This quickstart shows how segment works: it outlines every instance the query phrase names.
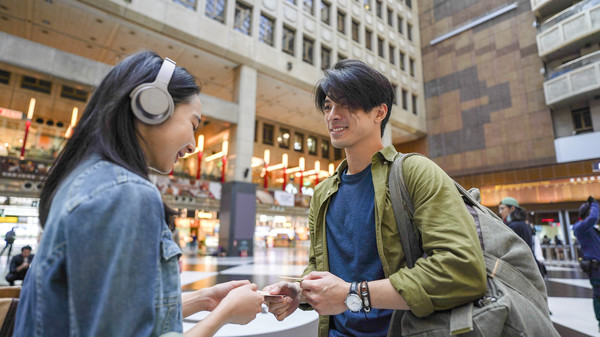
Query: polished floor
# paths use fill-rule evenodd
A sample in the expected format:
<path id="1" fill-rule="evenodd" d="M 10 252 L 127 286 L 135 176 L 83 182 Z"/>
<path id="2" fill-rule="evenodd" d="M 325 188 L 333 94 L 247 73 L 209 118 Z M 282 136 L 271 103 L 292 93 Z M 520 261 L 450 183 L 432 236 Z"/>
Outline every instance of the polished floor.
<path id="1" fill-rule="evenodd" d="M 296 276 L 301 275 L 308 257 L 308 247 L 304 244 L 294 248 L 257 248 L 253 257 L 246 258 L 204 257 L 195 257 L 185 256 L 183 262 L 182 285 L 184 292 L 235 279 L 249 279 L 261 288 L 269 284 L 280 281 L 279 275 Z M 592 302 L 592 290 L 589 280 L 576 264 L 561 263 L 547 266 L 548 273 L 547 286 L 549 297 L 549 304 L 555 326 L 562 337 L 600 336 L 597 322 L 594 316 Z M 268 313 L 259 314 L 256 320 L 247 326 L 227 325 L 218 332 L 217 336 L 286 336 L 303 337 L 316 336 L 316 314 L 297 310 L 295 314 L 282 322 L 278 322 Z M 185 328 L 188 329 L 204 315 L 197 315 L 185 319 Z"/>
<path id="2" fill-rule="evenodd" d="M 184 253 L 181 280 L 183 291 L 191 291 L 230 280 L 247 279 L 257 284 L 260 290 L 267 285 L 282 280 L 277 276 L 300 276 L 308 258 L 308 247 L 305 243 L 293 248 L 255 248 L 255 255 L 251 257 L 215 257 L 209 256 L 193 257 Z M 600 336 L 592 305 L 592 290 L 588 279 L 576 264 L 564 264 L 547 265 L 548 273 L 547 286 L 552 319 L 557 329 L 563 337 L 591 336 Z M 304 312 L 299 310 L 282 322 L 276 321 L 273 316 L 264 310 L 255 320 L 246 325 L 227 324 L 217 332 L 216 336 L 306 337 L 316 336 L 317 326 L 317 314 L 313 312 Z M 209 313 L 202 312 L 186 318 L 184 322 L 184 330 L 189 329 Z M 0 270 L 5 274 L 6 256 L 0 256 Z M 3 277 L 0 284 L 7 284 Z"/>

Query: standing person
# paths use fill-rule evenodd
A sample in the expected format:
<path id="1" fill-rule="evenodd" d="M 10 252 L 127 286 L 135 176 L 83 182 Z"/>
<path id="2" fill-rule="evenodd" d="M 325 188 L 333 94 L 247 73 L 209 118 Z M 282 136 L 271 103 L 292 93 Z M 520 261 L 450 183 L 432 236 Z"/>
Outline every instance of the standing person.
<path id="1" fill-rule="evenodd" d="M 164 204 L 156 186 L 149 181 L 149 170 L 168 174 L 178 159 L 196 148 L 194 134 L 201 120 L 200 90 L 192 75 L 169 59 L 163 60 L 154 52 L 142 51 L 124 59 L 109 72 L 94 92 L 74 132 L 52 167 L 40 197 L 40 223 L 45 232 L 38 249 L 36 259 L 25 279 L 16 316 L 14 336 L 157 336 L 172 332 L 179 336 L 183 329 L 182 317 L 205 309 L 213 312 L 187 332 L 185 336 L 211 336 L 225 323 L 244 324 L 252 320 L 261 309 L 263 297 L 249 281 L 234 281 L 182 295 L 177 261 L 182 253 L 171 237 L 173 211 Z"/>
<path id="2" fill-rule="evenodd" d="M 580 220 L 573 225 L 573 232 L 580 244 L 583 256 L 580 261 L 582 268 L 589 276 L 593 291 L 593 306 L 596 318 L 598 322 L 600 332 L 600 240 L 600 234 L 596 232 L 594 226 L 598 222 L 599 216 L 599 206 L 597 201 L 591 195 L 586 203 L 581 205 L 579 209 L 579 216 Z"/>
<path id="3" fill-rule="evenodd" d="M 521 207 L 516 199 L 512 197 L 505 197 L 501 202 L 499 206 L 499 213 L 503 221 L 520 237 L 524 240 L 533 251 L 532 238 L 533 233 L 530 226 L 525 221 L 527 216 L 526 211 Z"/>
<path id="4" fill-rule="evenodd" d="M 10 231 L 8 231 L 5 235 L 5 240 L 6 244 L 5 246 L 0 253 L 0 257 L 4 252 L 8 247 L 7 263 L 7 265 L 9 260 L 10 262 L 10 258 L 12 250 L 13 244 L 16 238 L 16 234 L 14 230 L 15 227 L 12 227 Z"/>
<path id="5" fill-rule="evenodd" d="M 316 85 L 315 105 L 322 113 L 333 146 L 345 150 L 346 156 L 333 175 L 316 187 L 309 211 L 310 243 L 309 262 L 301 282 L 280 282 L 263 289 L 271 293 L 288 295 L 281 300 L 266 300 L 270 311 L 281 321 L 301 306 L 309 305 L 320 314 L 319 336 L 386 336 L 393 309 L 410 310 L 418 317 L 424 317 L 436 310 L 444 310 L 479 299 L 486 290 L 486 271 L 474 221 L 466 209 L 453 181 L 436 165 L 425 157 L 417 156 L 409 157 L 403 164 L 404 176 L 415 208 L 414 220 L 422 234 L 424 251 L 430 256 L 419 261 L 413 269 L 407 268 L 389 195 L 387 184 L 390 167 L 397 153 L 393 146 L 384 147 L 382 140 L 383 131 L 390 117 L 394 96 L 394 90 L 388 79 L 376 70 L 357 60 L 341 60 L 325 73 L 325 78 Z"/>
<path id="6" fill-rule="evenodd" d="M 6 279 L 11 286 L 13 286 L 15 280 L 24 280 L 25 277 L 29 269 L 29 267 L 34 257 L 31 253 L 32 248 L 28 245 L 21 248 L 21 254 L 17 255 L 13 257 L 10 263 L 9 273 L 6 275 Z"/>

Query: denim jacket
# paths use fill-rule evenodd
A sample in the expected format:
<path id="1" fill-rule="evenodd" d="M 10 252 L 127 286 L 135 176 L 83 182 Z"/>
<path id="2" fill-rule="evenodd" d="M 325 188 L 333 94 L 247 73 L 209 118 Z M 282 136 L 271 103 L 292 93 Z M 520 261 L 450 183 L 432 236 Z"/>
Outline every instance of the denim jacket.
<path id="1" fill-rule="evenodd" d="M 181 251 L 173 241 L 166 223 L 160 193 L 152 183 L 122 167 L 92 155 L 69 174 L 56 191 L 46 223 L 43 237 L 22 289 L 13 336 L 158 336 L 172 331 L 182 332 L 181 288 L 177 261 Z"/>

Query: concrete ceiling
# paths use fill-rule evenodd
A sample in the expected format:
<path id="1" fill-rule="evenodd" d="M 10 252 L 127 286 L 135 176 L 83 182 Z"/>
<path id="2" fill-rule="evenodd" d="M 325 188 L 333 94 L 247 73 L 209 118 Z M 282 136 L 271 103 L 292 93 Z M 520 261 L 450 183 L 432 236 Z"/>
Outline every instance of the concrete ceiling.
<path id="1" fill-rule="evenodd" d="M 106 64 L 113 65 L 127 55 L 141 49 L 154 50 L 162 56 L 171 58 L 184 67 L 199 79 L 203 86 L 203 93 L 228 101 L 233 101 L 234 69 L 239 65 L 226 59 L 177 40 L 167 38 L 160 34 L 99 9 L 71 0 L 2 0 L 0 4 L 0 31 Z M 256 113 L 259 117 L 291 126 L 298 129 L 309 130 L 314 134 L 327 135 L 322 119 L 314 107 L 312 93 L 273 78 L 263 73 L 259 73 L 258 80 Z"/>

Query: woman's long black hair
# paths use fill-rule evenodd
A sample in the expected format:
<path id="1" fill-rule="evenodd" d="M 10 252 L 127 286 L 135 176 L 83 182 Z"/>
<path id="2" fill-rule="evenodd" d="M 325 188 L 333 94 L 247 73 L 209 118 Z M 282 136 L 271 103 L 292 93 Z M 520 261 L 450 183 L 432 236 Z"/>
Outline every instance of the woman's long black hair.
<path id="1" fill-rule="evenodd" d="M 130 106 L 130 94 L 134 88 L 143 83 L 149 83 L 155 80 L 163 61 L 156 53 L 149 51 L 140 51 L 126 58 L 115 66 L 104 78 L 91 97 L 71 137 L 53 164 L 41 193 L 39 209 L 40 225 L 44 227 L 48 216 L 54 194 L 62 182 L 74 168 L 92 153 L 97 153 L 104 159 L 121 166 L 149 180 L 147 162 L 137 137 L 133 113 Z M 176 106 L 181 103 L 189 102 L 192 97 L 200 92 L 200 86 L 192 75 L 181 67 L 177 66 L 167 87 Z M 173 210 L 163 204 L 165 209 L 165 219 L 172 227 Z"/>

